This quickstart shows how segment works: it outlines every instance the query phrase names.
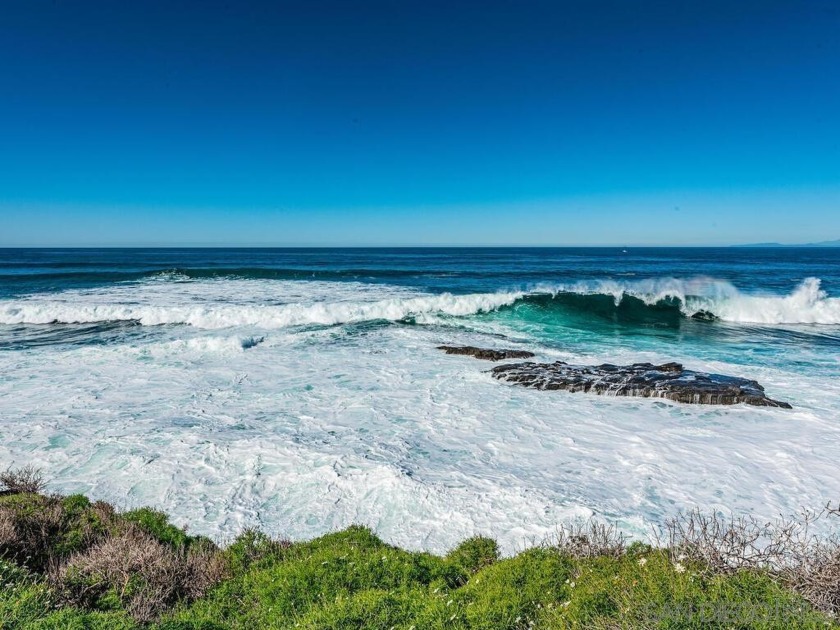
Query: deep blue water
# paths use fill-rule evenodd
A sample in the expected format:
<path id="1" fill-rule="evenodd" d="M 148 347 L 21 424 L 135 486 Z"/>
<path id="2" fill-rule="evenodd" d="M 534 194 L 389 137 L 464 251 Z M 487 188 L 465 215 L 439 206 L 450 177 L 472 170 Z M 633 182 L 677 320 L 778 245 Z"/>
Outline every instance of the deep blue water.
<path id="1" fill-rule="evenodd" d="M 34 297 L 42 301 L 49 295 L 83 297 L 85 291 L 98 291 L 96 299 L 108 305 L 107 287 L 129 289 L 161 278 L 194 283 L 252 279 L 270 287 L 278 281 L 335 282 L 337 286 L 376 285 L 402 288 L 421 293 L 463 295 L 518 291 L 526 293 L 512 305 L 503 304 L 489 312 L 466 313 L 476 319 L 504 319 L 510 329 L 549 345 L 600 346 L 622 343 L 694 343 L 708 351 L 710 344 L 724 353 L 743 352 L 780 355 L 786 347 L 797 344 L 837 351 L 840 315 L 840 248 L 440 248 L 352 248 L 340 249 L 0 249 L 0 348 L 18 348 L 55 342 L 108 343 L 132 331 L 123 325 L 137 321 L 62 312 L 53 319 L 42 307 L 32 321 L 15 309 Z M 265 304 L 287 304 L 283 295 L 266 297 Z M 758 295 L 774 300 L 765 304 L 749 300 Z M 801 286 L 811 279 L 810 296 Z M 411 320 L 411 312 L 399 321 Z"/>
<path id="2" fill-rule="evenodd" d="M 114 282 L 138 280 L 156 273 L 176 271 L 195 279 L 226 276 L 271 279 L 318 280 L 348 280 L 395 283 L 435 291 L 480 292 L 539 284 L 608 278 L 642 278 L 707 276 L 730 281 L 742 291 L 767 291 L 783 294 L 790 292 L 806 277 L 820 277 L 823 288 L 833 295 L 840 293 L 840 248 L 632 248 L 626 251 L 618 248 L 368 248 L 314 249 L 0 249 L 0 297 L 43 291 L 58 291 L 70 288 L 99 286 Z"/>

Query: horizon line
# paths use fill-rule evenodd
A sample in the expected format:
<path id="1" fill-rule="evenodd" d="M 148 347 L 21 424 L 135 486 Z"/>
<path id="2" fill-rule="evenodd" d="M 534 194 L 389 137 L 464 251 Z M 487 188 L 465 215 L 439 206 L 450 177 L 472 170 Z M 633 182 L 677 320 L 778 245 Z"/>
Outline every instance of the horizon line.
<path id="1" fill-rule="evenodd" d="M 794 244 L 774 243 L 760 243 L 756 244 L 645 244 L 597 244 L 578 245 L 558 244 L 396 244 L 392 245 L 372 244 L 317 244 L 295 245 L 260 244 L 126 244 L 100 245 L 91 244 L 81 245 L 0 245 L 0 250 L 31 250 L 35 249 L 82 250 L 123 249 L 287 249 L 291 250 L 318 249 L 632 249 L 722 249 L 733 248 L 756 249 L 796 248 L 819 249 L 836 249 L 839 245 L 824 245 L 820 243 L 798 243 Z M 840 241 L 826 241 L 830 243 Z"/>

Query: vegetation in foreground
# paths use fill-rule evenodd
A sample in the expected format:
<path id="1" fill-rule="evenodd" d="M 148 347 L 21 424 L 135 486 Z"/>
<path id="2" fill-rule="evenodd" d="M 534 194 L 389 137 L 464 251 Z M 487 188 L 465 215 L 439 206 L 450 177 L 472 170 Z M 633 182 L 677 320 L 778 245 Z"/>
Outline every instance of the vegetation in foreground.
<path id="1" fill-rule="evenodd" d="M 164 515 L 149 508 L 120 513 L 107 504 L 78 496 L 43 495 L 41 479 L 33 469 L 0 474 L 0 511 L 0 628 L 158 628 L 171 630 L 239 628 L 383 629 L 668 628 L 833 628 L 840 601 L 840 549 L 832 540 L 816 539 L 808 533 L 808 522 L 761 525 L 693 513 L 671 522 L 664 530 L 668 544 L 655 548 L 639 543 L 628 545 L 612 528 L 591 524 L 559 532 L 555 541 L 501 559 L 495 541 L 475 536 L 443 556 L 404 551 L 384 543 L 365 527 L 353 527 L 307 542 L 276 541 L 256 531 L 246 531 L 225 549 L 170 525 Z"/>

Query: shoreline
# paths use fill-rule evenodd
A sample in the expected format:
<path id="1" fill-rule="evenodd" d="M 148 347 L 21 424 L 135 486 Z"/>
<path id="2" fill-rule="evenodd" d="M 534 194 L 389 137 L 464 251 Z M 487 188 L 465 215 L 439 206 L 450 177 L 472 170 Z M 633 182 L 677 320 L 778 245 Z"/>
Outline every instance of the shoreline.
<path id="1" fill-rule="evenodd" d="M 478 536 L 463 541 L 443 555 L 406 551 L 381 541 L 370 529 L 356 525 L 306 541 L 275 540 L 256 530 L 246 530 L 223 547 L 170 524 L 165 513 L 145 508 L 123 512 L 80 495 L 45 495 L 39 473 L 32 468 L 3 473 L 0 499 L 0 627 L 21 629 L 37 622 L 40 628 L 72 627 L 194 629 L 263 627 L 344 628 L 524 628 L 606 627 L 629 623 L 631 627 L 667 627 L 701 623 L 714 628 L 724 621 L 746 628 L 828 627 L 840 609 L 840 543 L 835 539 L 811 539 L 807 528 L 814 516 L 767 525 L 751 519 L 728 520 L 698 511 L 673 518 L 662 525 L 663 546 L 631 542 L 614 527 L 593 521 L 559 528 L 554 539 L 503 558 L 494 539 Z M 756 556 L 748 552 L 758 532 L 774 543 Z M 828 507 L 817 518 L 838 518 L 838 510 Z"/>

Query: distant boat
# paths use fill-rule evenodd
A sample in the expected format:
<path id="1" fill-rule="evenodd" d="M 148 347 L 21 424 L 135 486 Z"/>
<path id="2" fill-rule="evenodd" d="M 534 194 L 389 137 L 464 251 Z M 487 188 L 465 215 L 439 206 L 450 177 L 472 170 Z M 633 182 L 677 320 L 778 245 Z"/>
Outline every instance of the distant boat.
<path id="1" fill-rule="evenodd" d="M 625 248 L 624 250 L 623 248 L 622 253 L 628 253 L 628 252 Z"/>

